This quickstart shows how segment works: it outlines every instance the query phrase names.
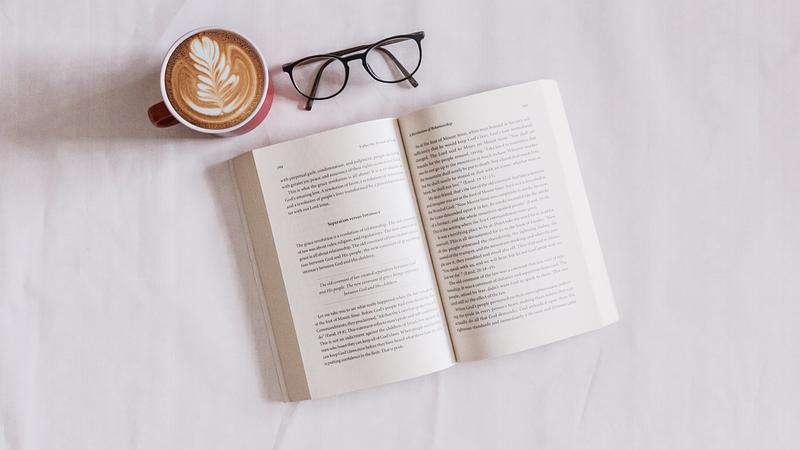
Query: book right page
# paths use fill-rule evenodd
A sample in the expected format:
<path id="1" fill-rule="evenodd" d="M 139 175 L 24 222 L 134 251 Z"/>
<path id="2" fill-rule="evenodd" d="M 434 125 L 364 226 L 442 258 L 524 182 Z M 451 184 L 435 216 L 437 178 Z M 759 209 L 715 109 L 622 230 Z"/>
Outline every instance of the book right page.
<path id="1" fill-rule="evenodd" d="M 400 128 L 455 353 L 458 360 L 474 360 L 516 352 L 599 328 L 617 320 L 617 313 L 556 82 L 545 80 L 504 88 L 436 105 L 399 118 Z"/>

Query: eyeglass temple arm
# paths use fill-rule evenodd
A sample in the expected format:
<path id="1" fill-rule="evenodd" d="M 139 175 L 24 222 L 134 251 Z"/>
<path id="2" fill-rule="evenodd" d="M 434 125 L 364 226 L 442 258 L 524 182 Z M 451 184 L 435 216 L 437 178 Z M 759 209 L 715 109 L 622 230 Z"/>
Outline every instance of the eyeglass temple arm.
<path id="1" fill-rule="evenodd" d="M 330 53 L 328 54 L 332 55 L 339 56 L 344 56 L 350 53 L 351 53 L 369 48 L 372 45 L 360 45 L 362 46 L 358 46 Z"/>
<path id="2" fill-rule="evenodd" d="M 322 74 L 327 66 L 335 60 L 331 59 L 320 66 L 316 75 L 314 83 L 308 99 L 305 106 L 305 110 L 310 111 L 312 107 L 314 101 L 314 97 L 318 89 Z"/>
<path id="3" fill-rule="evenodd" d="M 375 49 L 381 52 L 388 56 L 401 72 L 406 78 L 407 76 L 407 80 L 415 89 L 419 84 L 411 75 L 407 70 L 399 61 L 390 51 L 382 47 L 378 47 Z"/>

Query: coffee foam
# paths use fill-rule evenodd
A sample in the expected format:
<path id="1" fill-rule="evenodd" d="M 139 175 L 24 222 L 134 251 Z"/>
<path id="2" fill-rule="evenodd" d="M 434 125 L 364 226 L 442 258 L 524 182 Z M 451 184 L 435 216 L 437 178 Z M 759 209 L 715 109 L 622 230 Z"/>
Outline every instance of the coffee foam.
<path id="1" fill-rule="evenodd" d="M 251 115 L 258 106 L 265 89 L 265 69 L 259 56 L 249 43 L 237 34 L 223 30 L 204 30 L 186 39 L 171 53 L 165 72 L 165 87 L 170 104 L 178 115 L 196 126 L 207 129 L 225 129 L 239 124 Z"/>

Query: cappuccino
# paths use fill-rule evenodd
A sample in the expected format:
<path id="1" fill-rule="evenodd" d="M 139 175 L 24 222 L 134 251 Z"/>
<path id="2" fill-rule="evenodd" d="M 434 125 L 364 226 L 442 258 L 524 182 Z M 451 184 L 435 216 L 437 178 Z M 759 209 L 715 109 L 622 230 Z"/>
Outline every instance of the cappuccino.
<path id="1" fill-rule="evenodd" d="M 244 121 L 255 112 L 264 96 L 265 82 L 265 67 L 258 53 L 247 40 L 233 32 L 217 29 L 199 31 L 179 44 L 170 56 L 164 71 L 164 86 L 169 103 L 179 116 L 197 127 L 214 130 L 230 128 Z"/>

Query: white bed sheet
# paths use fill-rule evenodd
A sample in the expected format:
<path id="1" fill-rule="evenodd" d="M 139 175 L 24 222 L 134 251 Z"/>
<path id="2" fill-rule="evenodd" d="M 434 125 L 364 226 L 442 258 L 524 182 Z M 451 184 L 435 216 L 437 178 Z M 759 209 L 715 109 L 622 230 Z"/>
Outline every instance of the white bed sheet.
<path id="1" fill-rule="evenodd" d="M 800 447 L 800 176 L 800 3 L 793 1 L 423 2 L 351 2 L 174 0 L 42 2 L 4 0 L 0 8 L 0 449 L 335 448 L 347 449 L 624 448 L 771 449 Z M 600 331 L 513 356 L 463 365 L 432 376 L 318 401 L 288 404 L 274 401 L 275 375 L 227 160 L 249 149 L 364 120 L 398 115 L 436 102 L 540 77 L 559 80 L 621 317 L 621 322 Z M 256 131 L 234 139 L 209 139 L 184 129 L 156 130 L 148 124 L 144 110 L 159 97 L 157 75 L 163 51 L 183 32 L 207 24 L 240 30 L 258 43 L 270 63 L 278 93 L 271 116 Z M 346 91 L 306 113 L 279 65 L 292 59 L 416 30 L 426 30 L 419 89 L 376 83 L 355 67 Z"/>

